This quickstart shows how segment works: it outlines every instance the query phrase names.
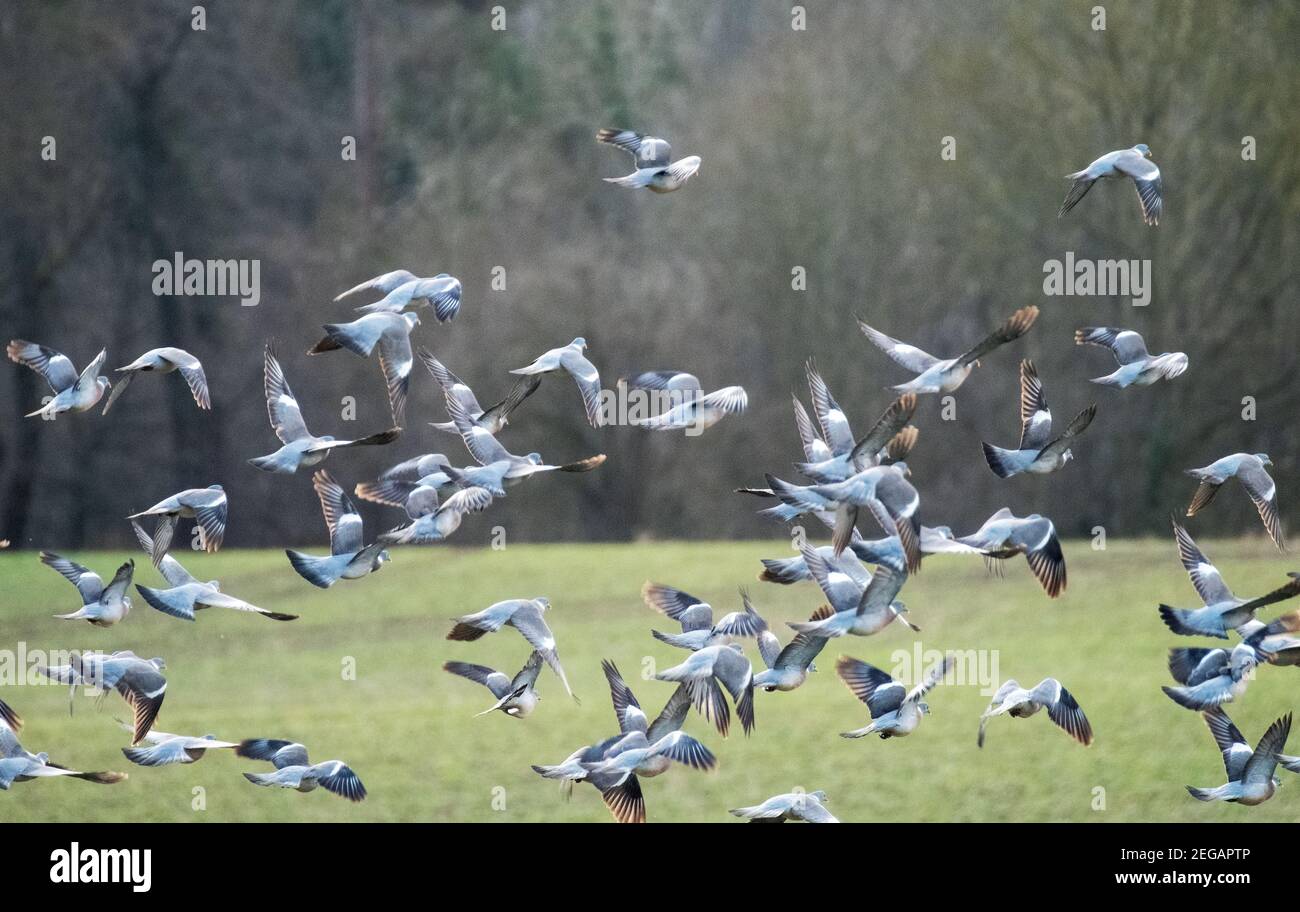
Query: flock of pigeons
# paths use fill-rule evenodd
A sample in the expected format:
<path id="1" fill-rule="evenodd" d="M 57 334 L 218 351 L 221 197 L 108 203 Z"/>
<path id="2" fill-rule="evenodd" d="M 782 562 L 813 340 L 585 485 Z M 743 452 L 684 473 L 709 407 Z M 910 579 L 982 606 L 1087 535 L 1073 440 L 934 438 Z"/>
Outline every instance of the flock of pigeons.
<path id="1" fill-rule="evenodd" d="M 801 545 L 799 556 L 764 560 L 760 580 L 775 584 L 816 583 L 825 601 L 783 644 L 741 589 L 741 608 L 715 620 L 712 606 L 677 588 L 646 582 L 643 601 L 681 629 L 651 632 L 657 640 L 689 654 L 653 677 L 676 686 L 652 721 L 612 661 L 603 661 L 619 731 L 534 771 L 571 789 L 589 782 L 621 823 L 646 820 L 641 780 L 660 775 L 675 763 L 697 770 L 715 769 L 718 760 L 705 744 L 682 730 L 693 708 L 725 738 L 734 712 L 747 735 L 755 728 L 754 691 L 787 692 L 802 686 L 830 639 L 877 634 L 897 622 L 919 632 L 898 595 L 928 555 L 979 554 L 993 567 L 1022 554 L 1048 598 L 1059 597 L 1067 582 L 1064 552 L 1050 518 L 1002 508 L 969 535 L 921 523 L 921 499 L 905 460 L 920 435 L 911 422 L 921 395 L 953 393 L 986 357 L 1030 331 L 1040 312 L 1029 305 L 956 357 L 938 358 L 858 320 L 864 336 L 911 377 L 865 435 L 858 437 L 812 360 L 805 367 L 813 415 L 796 395 L 792 406 L 805 460 L 794 465 L 807 484 L 766 475 L 766 485 L 737 491 L 777 502 L 759 512 L 788 523 L 811 515 L 831 532 L 829 545 Z M 589 425 L 604 425 L 601 378 L 580 337 L 511 372 L 519 377 L 501 400 L 484 408 L 473 391 L 431 352 L 412 349 L 410 336 L 428 307 L 440 323 L 454 319 L 461 305 L 462 283 L 445 273 L 424 279 L 402 269 L 366 281 L 337 296 L 382 295 L 351 322 L 329 324 L 309 355 L 344 349 L 362 358 L 378 355 L 394 426 L 355 440 L 311 434 L 271 344 L 263 357 L 268 418 L 281 447 L 248 461 L 262 471 L 287 475 L 318 464 L 335 449 L 387 445 L 399 438 L 416 357 L 441 389 L 449 419 L 430 426 L 461 438 L 470 460 L 458 467 L 441 452 L 415 456 L 354 487 L 354 496 L 404 511 L 407 523 L 367 542 L 359 514 L 342 486 L 324 469 L 312 476 L 331 541 L 328 556 L 286 551 L 292 569 L 321 589 L 376 572 L 390 559 L 389 546 L 442 542 L 456 532 L 467 514 L 485 511 L 512 486 L 542 472 L 588 473 L 604 462 L 603 454 L 557 465 L 509 451 L 497 438 L 546 375 L 567 375 L 578 389 Z M 1177 704 L 1202 713 L 1222 752 L 1229 782 L 1215 789 L 1188 788 L 1197 799 L 1259 804 L 1273 795 L 1277 764 L 1300 773 L 1300 759 L 1282 755 L 1292 716 L 1279 718 L 1252 750 L 1220 707 L 1243 696 L 1253 670 L 1261 664 L 1300 664 L 1300 611 L 1264 622 L 1257 609 L 1300 593 L 1300 576 L 1256 600 L 1237 598 L 1176 519 L 1173 526 L 1181 558 L 1205 606 L 1194 610 L 1160 606 L 1160 616 L 1175 634 L 1241 639 L 1232 649 L 1172 649 L 1168 666 L 1178 685 L 1164 690 Z M 70 664 L 41 669 L 57 683 L 118 691 L 134 712 L 126 758 L 141 767 L 196 762 L 209 750 L 232 749 L 242 758 L 273 763 L 275 772 L 243 774 L 253 784 L 309 791 L 318 787 L 357 802 L 367 795 L 359 777 L 339 759 L 312 764 L 302 743 L 257 738 L 234 742 L 164 733 L 153 728 L 167 690 L 164 660 L 122 652 L 73 653 Z M 196 550 L 219 550 L 227 526 L 227 494 L 216 484 L 179 492 L 127 518 L 166 587 L 134 586 L 149 607 L 190 622 L 202 608 L 226 608 L 289 622 L 296 617 L 256 606 L 194 577 L 169 552 L 179 520 L 194 520 Z M 471 642 L 509 626 L 532 648 L 514 676 L 481 665 L 452 660 L 443 670 L 486 687 L 496 702 L 484 710 L 524 719 L 538 707 L 537 679 L 546 664 L 574 699 L 546 618 L 548 598 L 507 599 L 455 620 L 447 639 Z M 7 355 L 43 375 L 54 393 L 31 417 L 87 411 L 108 392 L 107 413 L 137 373 L 181 372 L 201 410 L 211 408 L 207 382 L 199 359 L 177 347 L 153 349 L 122 368 L 116 386 L 102 374 L 103 351 L 79 374 L 68 357 L 43 345 L 13 339 Z M 1098 412 L 1091 404 L 1056 432 L 1037 368 L 1026 359 L 1020 363 L 1020 440 L 1013 448 L 984 444 L 986 464 L 1000 478 L 1060 471 Z M 947 654 L 912 687 L 849 655 L 836 659 L 836 673 L 871 719 L 842 737 L 905 738 L 931 710 L 925 698 L 953 669 Z M 737 385 L 706 394 L 693 374 L 662 369 L 619 380 L 620 387 L 666 394 L 667 408 L 630 424 L 699 433 L 747 407 L 746 391 Z M 1045 709 L 1049 719 L 1084 746 L 1093 742 L 1092 727 L 1073 695 L 1052 677 L 1031 688 L 1006 680 L 979 719 L 979 747 L 993 717 L 1027 718 Z M 1189 367 L 1184 353 L 1150 354 L 1138 332 L 1112 327 L 1084 327 L 1075 332 L 1075 343 L 1109 348 L 1119 367 L 1093 383 L 1122 388 L 1176 378 Z M 1233 477 L 1242 483 L 1278 549 L 1285 549 L 1268 456 L 1236 453 L 1190 473 L 1200 484 L 1186 514 L 1193 517 Z M 106 587 L 98 574 L 58 554 L 42 550 L 40 559 L 76 586 L 82 606 L 58 617 L 110 628 L 129 614 L 135 561 L 124 562 Z M 600 130 L 596 139 L 631 153 L 637 170 L 610 182 L 664 194 L 679 189 L 701 168 L 698 155 L 674 161 L 667 141 L 627 131 Z M 1157 225 L 1162 208 L 1160 173 L 1144 144 L 1103 156 L 1074 175 L 1061 215 L 1076 205 L 1098 179 L 1124 177 L 1135 181 L 1145 223 Z M 17 740 L 22 718 L 0 701 L 0 788 L 37 777 L 69 776 L 106 784 L 126 779 L 125 773 L 73 771 L 23 749 Z M 824 793 L 797 791 L 730 812 L 748 820 L 833 822 Z M 755 639 L 764 668 L 756 673 L 738 640 Z M 884 535 L 868 539 L 859 526 L 875 524 Z"/>

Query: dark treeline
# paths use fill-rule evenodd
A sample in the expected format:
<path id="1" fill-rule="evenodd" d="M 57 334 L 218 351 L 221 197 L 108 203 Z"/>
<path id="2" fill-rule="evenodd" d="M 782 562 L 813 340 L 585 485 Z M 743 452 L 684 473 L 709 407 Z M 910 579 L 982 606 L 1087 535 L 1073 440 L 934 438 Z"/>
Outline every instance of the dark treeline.
<path id="1" fill-rule="evenodd" d="M 966 530 L 1001 505 L 1051 515 L 1066 534 L 1159 532 L 1195 486 L 1181 471 L 1237 450 L 1271 453 L 1286 515 L 1299 479 L 1297 362 L 1300 232 L 1300 7 L 1287 3 L 1108 2 L 1106 30 L 1093 29 L 1092 3 L 806 3 L 806 30 L 793 29 L 789 2 L 505 1 L 505 30 L 493 30 L 493 3 L 384 0 L 207 4 L 201 31 L 187 2 L 17 2 L 0 8 L 0 331 L 64 350 L 80 368 L 104 346 L 112 369 L 161 344 L 188 348 L 205 362 L 215 409 L 198 412 L 179 376 L 141 378 L 110 412 L 24 420 L 48 390 L 34 373 L 6 361 L 0 373 L 0 535 L 23 547 L 127 546 L 131 532 L 122 517 L 182 488 L 222 482 L 231 495 L 231 546 L 290 544 L 325 538 L 308 471 L 291 478 L 262 475 L 244 461 L 276 448 L 261 395 L 261 347 L 274 338 L 312 431 L 357 437 L 390 424 L 379 368 L 343 352 L 307 358 L 321 323 L 352 319 L 334 294 L 381 271 L 452 272 L 466 286 L 461 316 L 445 327 L 428 316 L 414 335 L 488 400 L 508 388 L 508 370 L 582 334 L 607 384 L 632 371 L 669 367 L 698 373 L 706 387 L 745 385 L 751 408 L 698 438 L 587 426 L 573 385 L 549 378 L 503 436 L 510 447 L 561 462 L 605 451 L 610 460 L 590 476 L 549 476 L 518 488 L 461 532 L 475 542 L 487 525 L 505 524 L 514 540 L 777 535 L 732 488 L 790 468 L 799 451 L 788 399 L 811 355 L 860 431 L 890 402 L 885 386 L 907 379 L 857 332 L 854 315 L 945 357 L 956 354 L 1021 305 L 1039 303 L 1043 316 L 1027 338 L 991 356 L 957 395 L 955 420 L 942 421 L 938 397 L 923 400 L 913 471 L 927 521 Z M 1063 473 L 999 481 L 985 467 L 978 442 L 1015 442 L 1018 358 L 1034 357 L 1059 422 L 1095 400 L 1100 414 Z M 1158 229 L 1143 226 L 1132 186 L 1104 185 L 1059 221 L 1066 172 L 1135 142 L 1147 142 L 1165 177 L 1165 215 Z M 1107 353 L 1072 345 L 1074 327 L 1101 324 L 1139 329 L 1154 351 L 1186 350 L 1192 367 L 1174 382 L 1120 392 L 1085 383 L 1113 369 Z M 686 189 L 668 196 L 623 191 L 599 180 L 631 170 L 626 155 L 592 140 L 600 125 L 654 132 L 704 163 Z M 460 442 L 426 427 L 446 416 L 434 384 L 417 364 L 404 438 L 386 449 L 337 453 L 325 464 L 349 489 L 387 464 L 429 450 L 465 458 Z M 1045 297 L 1042 267 L 1070 251 L 1080 258 L 1150 259 L 1154 292 L 1145 309 L 1122 297 Z M 186 257 L 260 260 L 260 302 L 154 295 L 152 262 Z M 1196 522 L 1214 534 L 1259 530 L 1247 498 L 1232 494 Z M 400 514 L 366 507 L 372 529 L 397 525 Z M 357 398 L 355 422 L 342 420 L 344 396 Z M 1241 420 L 1245 396 L 1255 397 L 1257 421 Z M 356 138 L 357 160 L 343 159 L 344 137 Z"/>

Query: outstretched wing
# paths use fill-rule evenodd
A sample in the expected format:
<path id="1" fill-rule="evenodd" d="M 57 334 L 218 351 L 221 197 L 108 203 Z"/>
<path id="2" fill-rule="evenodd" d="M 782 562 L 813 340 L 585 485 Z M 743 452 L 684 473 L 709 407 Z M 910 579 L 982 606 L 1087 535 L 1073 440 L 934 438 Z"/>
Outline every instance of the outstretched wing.
<path id="1" fill-rule="evenodd" d="M 1038 317 L 1039 309 L 1036 305 L 1031 305 L 1018 310 L 1002 325 L 974 347 L 956 359 L 961 365 L 968 365 L 1001 346 L 1021 337 L 1030 329 Z"/>
<path id="2" fill-rule="evenodd" d="M 629 130 L 619 130 L 603 128 L 597 131 L 596 138 L 598 142 L 616 146 L 632 155 L 638 168 L 666 167 L 671 161 L 671 147 L 668 142 L 660 138 L 636 133 Z"/>
<path id="3" fill-rule="evenodd" d="M 287 444 L 301 438 L 311 436 L 305 424 L 298 403 L 289 386 L 282 369 L 275 355 L 272 343 L 268 342 L 265 350 L 264 361 L 264 387 L 270 424 L 282 443 Z"/>
<path id="4" fill-rule="evenodd" d="M 1044 447 L 1050 439 L 1051 427 L 1051 413 L 1046 402 L 1040 378 L 1032 361 L 1026 359 L 1021 361 L 1020 372 L 1021 395 L 1020 402 L 1021 433 L 1019 450 L 1038 450 Z"/>
<path id="5" fill-rule="evenodd" d="M 363 530 L 361 517 L 344 490 L 326 470 L 318 470 L 313 477 L 313 485 L 321 503 L 322 511 L 331 537 L 331 554 L 335 555 L 356 553 L 364 547 Z"/>
<path id="6" fill-rule="evenodd" d="M 859 328 L 867 338 L 899 365 L 918 374 L 922 373 L 939 362 L 939 359 L 916 347 L 902 342 L 874 329 L 858 318 Z"/>

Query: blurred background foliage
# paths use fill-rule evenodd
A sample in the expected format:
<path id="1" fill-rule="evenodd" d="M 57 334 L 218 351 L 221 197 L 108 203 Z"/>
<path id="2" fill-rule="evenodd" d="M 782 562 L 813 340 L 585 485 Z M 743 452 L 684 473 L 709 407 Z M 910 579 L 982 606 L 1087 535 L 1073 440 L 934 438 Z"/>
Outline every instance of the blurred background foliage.
<path id="1" fill-rule="evenodd" d="M 751 410 L 697 438 L 588 426 L 568 381 L 548 380 L 504 434 L 510 448 L 561 462 L 604 451 L 610 460 L 591 476 L 549 477 L 520 488 L 461 533 L 470 544 L 499 522 L 518 540 L 780 535 L 730 489 L 789 469 L 799 450 L 788 401 L 811 355 L 861 432 L 890 401 L 885 386 L 907 378 L 858 334 L 853 315 L 945 357 L 962 350 L 1019 306 L 1038 302 L 1044 314 L 1027 339 L 990 357 L 958 394 L 956 420 L 941 422 L 937 396 L 923 401 L 913 467 L 926 521 L 967 531 L 999 506 L 1050 515 L 1070 535 L 1104 524 L 1112 536 L 1160 531 L 1194 488 L 1180 471 L 1241 449 L 1274 456 L 1285 516 L 1297 481 L 1297 263 L 1300 239 L 1300 7 L 1290 3 L 1108 2 L 1105 31 L 1091 28 L 1093 3 L 807 2 L 807 30 L 791 29 L 791 3 L 771 0 L 505 1 L 506 30 L 492 30 L 492 3 L 376 0 L 206 5 L 206 30 L 191 29 L 192 2 L 11 2 L 0 11 L 0 331 L 64 350 L 80 368 L 103 346 L 113 368 L 160 344 L 188 348 L 206 364 L 215 410 L 199 413 L 176 377 L 137 383 L 111 414 L 23 420 L 47 391 L 36 374 L 8 363 L 0 373 L 0 536 L 29 547 L 128 546 L 126 515 L 182 488 L 221 482 L 231 494 L 231 546 L 290 544 L 325 538 L 308 472 L 290 479 L 261 475 L 244 460 L 276 448 L 261 399 L 261 346 L 273 338 L 313 431 L 359 437 L 391 423 L 378 367 L 343 353 L 307 359 L 321 323 L 351 319 L 331 297 L 365 278 L 396 268 L 461 277 L 465 306 L 448 327 L 427 319 L 414 335 L 489 401 L 508 388 L 507 370 L 581 334 L 605 381 L 648 368 L 689 369 L 709 388 L 744 384 Z M 978 442 L 1015 440 L 1017 358 L 1034 357 L 1059 420 L 1096 400 L 1100 414 L 1067 470 L 1044 479 L 997 480 L 983 464 Z M 1142 225 L 1132 189 L 1107 185 L 1059 221 L 1065 173 L 1137 141 L 1148 143 L 1165 176 L 1166 216 L 1155 230 Z M 1192 368 L 1175 382 L 1119 393 L 1084 382 L 1112 370 L 1107 353 L 1072 346 L 1072 329 L 1093 323 L 1139 329 L 1154 351 L 1186 350 Z M 686 190 L 667 196 L 623 192 L 599 180 L 629 171 L 627 156 L 592 141 L 601 125 L 653 132 L 704 163 Z M 1042 264 L 1069 251 L 1079 257 L 1151 259 L 1155 294 L 1145 309 L 1124 298 L 1045 298 Z M 235 299 L 155 297 L 150 265 L 174 255 L 261 260 L 261 305 L 243 309 Z M 410 454 L 464 449 L 424 424 L 445 417 L 435 385 L 417 364 L 404 438 L 386 449 L 337 454 L 325 464 L 348 487 Z M 1258 529 L 1246 497 L 1225 497 L 1205 519 L 1217 534 Z M 372 530 L 397 524 L 398 513 L 366 509 Z M 350 394 L 360 403 L 355 424 L 340 420 L 340 401 Z M 1241 421 L 1242 396 L 1257 397 L 1258 421 Z M 342 137 L 357 137 L 358 160 L 342 160 Z M 57 161 L 40 159 L 42 137 L 56 138 Z M 1258 160 L 1241 160 L 1245 135 L 1256 138 Z M 956 161 L 940 159 L 944 136 L 956 139 Z M 807 290 L 791 289 L 794 268 L 807 270 Z M 494 267 L 504 268 L 506 290 L 491 288 Z"/>

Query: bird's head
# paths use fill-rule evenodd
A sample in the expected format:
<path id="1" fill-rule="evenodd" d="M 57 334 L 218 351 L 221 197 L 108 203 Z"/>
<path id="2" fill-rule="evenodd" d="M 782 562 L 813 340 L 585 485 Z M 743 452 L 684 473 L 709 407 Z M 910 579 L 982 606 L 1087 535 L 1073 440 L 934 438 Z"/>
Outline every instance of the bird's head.
<path id="1" fill-rule="evenodd" d="M 532 464 L 537 465 L 541 465 L 543 460 L 541 454 L 536 452 L 528 454 L 526 458 Z"/>
<path id="2" fill-rule="evenodd" d="M 211 587 L 216 591 L 221 592 L 220 584 L 219 580 L 214 580 L 207 581 L 207 585 Z"/>
<path id="3" fill-rule="evenodd" d="M 1143 143 L 1139 143 L 1133 148 L 1137 151 L 1142 154 L 1142 156 L 1147 158 L 1151 157 L 1151 151 L 1147 145 Z"/>
<path id="4" fill-rule="evenodd" d="M 223 491 L 224 489 L 222 485 L 218 484 L 208 485 L 209 490 Z"/>
<path id="5" fill-rule="evenodd" d="M 124 595 L 122 598 L 123 614 L 124 616 L 130 614 L 132 607 L 130 596 Z"/>
<path id="6" fill-rule="evenodd" d="M 409 327 L 412 329 L 416 326 L 420 325 L 421 321 L 417 313 L 413 312 L 408 312 L 404 314 Z"/>
<path id="7" fill-rule="evenodd" d="M 549 598 L 543 597 L 536 597 L 534 600 L 538 605 L 542 611 L 549 610 L 550 606 Z"/>
<path id="8" fill-rule="evenodd" d="M 891 467 L 897 470 L 905 477 L 910 477 L 912 473 L 906 461 L 902 460 L 895 461 Z"/>
<path id="9" fill-rule="evenodd" d="M 824 802 L 828 801 L 828 795 L 822 790 L 816 790 L 808 794 L 820 802 Z"/>
<path id="10" fill-rule="evenodd" d="M 1254 454 L 1261 464 L 1265 466 L 1272 466 L 1273 464 L 1271 459 L 1267 453 L 1259 453 L 1258 454 Z"/>
<path id="11" fill-rule="evenodd" d="M 376 558 L 376 566 L 381 566 L 385 563 L 391 561 L 391 556 L 386 548 L 379 552 Z"/>
<path id="12" fill-rule="evenodd" d="M 928 703 L 922 700 L 918 705 L 919 711 L 924 715 L 930 715 L 930 708 Z"/>
<path id="13" fill-rule="evenodd" d="M 576 337 L 570 344 L 580 350 L 585 350 L 587 343 L 584 337 Z"/>
<path id="14" fill-rule="evenodd" d="M 158 671 L 162 671 L 166 669 L 166 664 L 164 659 L 160 657 L 154 657 L 149 660 L 150 664 Z"/>
<path id="15" fill-rule="evenodd" d="M 1073 459 L 1073 455 L 1072 450 L 1067 449 L 1062 455 L 1062 462 L 1064 463 L 1069 461 Z"/>
<path id="16" fill-rule="evenodd" d="M 99 389 L 101 395 L 111 388 L 111 383 L 107 377 L 99 376 L 96 381 L 97 388 Z"/>

